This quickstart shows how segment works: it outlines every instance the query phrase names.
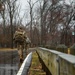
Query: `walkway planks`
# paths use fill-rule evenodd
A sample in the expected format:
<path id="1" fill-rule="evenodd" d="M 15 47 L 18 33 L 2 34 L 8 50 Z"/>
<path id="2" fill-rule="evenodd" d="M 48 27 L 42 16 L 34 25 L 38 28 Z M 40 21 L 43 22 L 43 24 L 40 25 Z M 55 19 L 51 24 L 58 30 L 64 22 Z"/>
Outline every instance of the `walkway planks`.
<path id="1" fill-rule="evenodd" d="M 29 74 L 27 75 L 46 75 L 46 73 L 42 70 L 42 66 L 40 62 L 39 61 L 37 53 L 34 51 L 32 57 L 32 61 L 31 66 L 29 72 Z"/>

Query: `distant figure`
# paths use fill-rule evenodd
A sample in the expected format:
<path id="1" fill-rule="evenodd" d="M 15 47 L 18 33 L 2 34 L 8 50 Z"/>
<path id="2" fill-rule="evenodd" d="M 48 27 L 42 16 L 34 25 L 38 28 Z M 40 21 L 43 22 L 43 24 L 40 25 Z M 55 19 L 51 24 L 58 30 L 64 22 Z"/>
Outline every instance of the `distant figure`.
<path id="1" fill-rule="evenodd" d="M 21 27 L 18 27 L 18 29 L 15 33 L 13 39 L 14 37 L 14 41 L 17 45 L 18 52 L 20 57 L 20 61 L 23 61 L 23 51 L 26 45 L 26 41 L 27 37 L 25 30 L 24 31 L 23 27 L 19 26 Z"/>

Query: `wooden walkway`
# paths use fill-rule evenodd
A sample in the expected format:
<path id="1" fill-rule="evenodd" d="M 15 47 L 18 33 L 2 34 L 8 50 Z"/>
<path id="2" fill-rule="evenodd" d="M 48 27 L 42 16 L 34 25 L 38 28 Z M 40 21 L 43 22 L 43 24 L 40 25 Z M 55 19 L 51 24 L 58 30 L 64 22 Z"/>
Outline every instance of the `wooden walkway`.
<path id="1" fill-rule="evenodd" d="M 29 74 L 27 75 L 46 75 L 46 73 L 42 70 L 42 66 L 40 62 L 39 61 L 38 56 L 36 52 L 37 51 L 34 51 L 32 57 L 32 61 L 31 66 L 29 70 Z"/>

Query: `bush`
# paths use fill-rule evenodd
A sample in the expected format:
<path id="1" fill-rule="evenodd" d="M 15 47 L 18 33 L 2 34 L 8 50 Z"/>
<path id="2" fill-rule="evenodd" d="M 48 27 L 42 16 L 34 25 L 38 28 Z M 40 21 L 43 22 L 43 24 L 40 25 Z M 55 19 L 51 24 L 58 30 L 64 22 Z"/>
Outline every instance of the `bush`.
<path id="1" fill-rule="evenodd" d="M 56 47 L 51 46 L 49 45 L 45 45 L 45 48 L 52 49 L 52 50 L 56 50 Z"/>
<path id="2" fill-rule="evenodd" d="M 75 44 L 73 44 L 70 48 L 70 54 L 71 54 L 75 55 Z"/>
<path id="3" fill-rule="evenodd" d="M 46 46 L 44 47 L 49 49 L 51 47 L 48 45 L 44 45 Z"/>
<path id="4" fill-rule="evenodd" d="M 57 46 L 56 49 L 56 50 L 64 53 L 68 53 L 68 49 L 67 46 L 63 45 L 65 44 L 61 44 Z"/>

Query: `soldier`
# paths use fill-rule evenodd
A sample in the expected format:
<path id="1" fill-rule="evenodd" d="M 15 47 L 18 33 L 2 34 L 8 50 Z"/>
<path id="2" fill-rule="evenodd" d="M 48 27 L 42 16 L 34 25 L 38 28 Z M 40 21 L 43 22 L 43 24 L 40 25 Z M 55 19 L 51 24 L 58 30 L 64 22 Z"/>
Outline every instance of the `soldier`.
<path id="1" fill-rule="evenodd" d="M 14 36 L 14 40 L 17 45 L 18 52 L 20 57 L 20 62 L 24 61 L 23 60 L 23 51 L 26 39 L 27 38 L 25 30 L 24 31 L 23 27 L 19 26 L 21 27 L 18 27 L 18 29 L 15 33 Z"/>

